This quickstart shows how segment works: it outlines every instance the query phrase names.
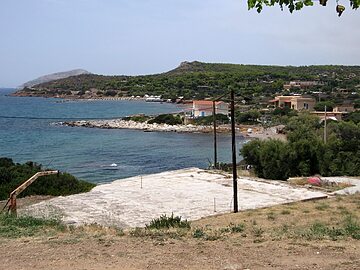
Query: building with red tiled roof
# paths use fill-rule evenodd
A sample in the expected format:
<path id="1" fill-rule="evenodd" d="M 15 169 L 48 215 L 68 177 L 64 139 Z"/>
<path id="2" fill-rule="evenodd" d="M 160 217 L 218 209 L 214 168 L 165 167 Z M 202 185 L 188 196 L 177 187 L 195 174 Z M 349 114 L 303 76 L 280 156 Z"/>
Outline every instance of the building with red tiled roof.
<path id="1" fill-rule="evenodd" d="M 209 100 L 193 100 L 192 116 L 196 118 L 197 117 L 209 116 L 213 114 L 213 101 Z M 229 113 L 229 105 L 226 103 L 222 101 L 216 101 L 215 104 L 215 113 L 217 114 L 221 114 L 228 115 Z"/>

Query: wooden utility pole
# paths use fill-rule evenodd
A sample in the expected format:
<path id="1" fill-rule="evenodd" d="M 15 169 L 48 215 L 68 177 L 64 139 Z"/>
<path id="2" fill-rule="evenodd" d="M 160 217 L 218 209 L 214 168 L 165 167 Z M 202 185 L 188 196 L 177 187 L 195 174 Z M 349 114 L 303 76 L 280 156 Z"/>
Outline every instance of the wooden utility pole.
<path id="1" fill-rule="evenodd" d="M 213 124 L 214 140 L 214 167 L 216 170 L 217 166 L 217 136 L 216 131 L 217 133 L 216 126 L 216 102 L 217 101 L 213 100 Z"/>
<path id="2" fill-rule="evenodd" d="M 325 104 L 325 112 L 324 117 L 325 115 L 324 124 L 324 142 L 326 145 L 327 141 L 327 108 Z"/>
<path id="3" fill-rule="evenodd" d="M 235 103 L 234 99 L 235 99 L 234 95 L 234 91 L 235 90 L 231 89 L 231 123 L 232 143 L 232 158 L 233 178 L 233 185 L 234 213 L 238 213 L 238 205 L 237 186 L 237 175 L 236 156 L 236 149 L 235 130 Z"/>

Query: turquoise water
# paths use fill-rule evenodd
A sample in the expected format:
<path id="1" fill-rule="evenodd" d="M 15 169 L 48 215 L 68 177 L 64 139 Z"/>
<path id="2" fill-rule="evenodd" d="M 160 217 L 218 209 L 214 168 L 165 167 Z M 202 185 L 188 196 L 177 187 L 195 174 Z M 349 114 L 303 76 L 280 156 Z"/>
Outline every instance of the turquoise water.
<path id="1" fill-rule="evenodd" d="M 80 178 L 96 183 L 102 183 L 122 178 L 143 174 L 155 173 L 168 170 L 192 167 L 206 168 L 213 157 L 213 143 L 211 134 L 196 134 L 153 132 L 149 133 L 134 130 L 95 129 L 59 126 L 52 123 L 59 121 L 73 119 L 115 118 L 138 113 L 153 114 L 181 111 L 182 107 L 172 104 L 147 103 L 140 101 L 88 101 L 60 102 L 56 99 L 21 97 L 11 97 L 6 95 L 15 90 L 3 89 L 0 92 L 0 156 L 12 157 L 16 162 L 34 161 L 49 167 L 69 172 Z M 219 161 L 227 162 L 231 160 L 231 139 L 229 135 L 220 135 L 218 139 L 219 143 Z M 118 164 L 117 170 L 109 170 L 108 165 L 114 163 Z M 240 136 L 237 140 L 238 148 L 245 142 Z"/>

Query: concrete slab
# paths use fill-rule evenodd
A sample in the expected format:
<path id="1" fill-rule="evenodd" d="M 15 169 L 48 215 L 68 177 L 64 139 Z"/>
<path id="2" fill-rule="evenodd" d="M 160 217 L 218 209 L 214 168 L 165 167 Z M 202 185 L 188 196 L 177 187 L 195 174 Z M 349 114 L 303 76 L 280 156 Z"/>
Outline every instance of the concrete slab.
<path id="1" fill-rule="evenodd" d="M 321 178 L 331 182 L 346 183 L 352 185 L 352 186 L 333 192 L 332 194 L 337 195 L 348 195 L 358 193 L 360 193 L 360 179 L 355 177 L 345 177 L 342 176 L 338 177 L 323 177 Z"/>
<path id="2" fill-rule="evenodd" d="M 216 214 L 231 212 L 233 206 L 232 193 L 232 179 L 230 175 L 212 172 L 196 168 L 191 168 L 182 170 L 170 171 L 151 175 L 139 176 L 115 181 L 109 184 L 98 185 L 91 192 L 64 197 L 59 197 L 24 208 L 20 213 L 44 217 L 60 217 L 64 222 L 77 225 L 95 223 L 108 226 L 113 225 L 124 227 L 141 227 L 163 214 L 171 215 L 173 213 L 186 219 L 193 220 Z M 277 181 L 265 181 L 246 178 L 238 178 L 238 194 L 240 210 L 258 208 L 297 201 L 326 197 L 327 195 L 321 192 L 292 187 L 283 182 Z"/>

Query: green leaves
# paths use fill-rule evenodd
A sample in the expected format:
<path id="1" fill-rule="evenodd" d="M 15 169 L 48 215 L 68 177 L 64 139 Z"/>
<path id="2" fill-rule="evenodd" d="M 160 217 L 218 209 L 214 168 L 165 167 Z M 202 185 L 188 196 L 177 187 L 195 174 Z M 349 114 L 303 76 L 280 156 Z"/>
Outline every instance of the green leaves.
<path id="1" fill-rule="evenodd" d="M 244 158 L 247 164 L 253 165 L 256 173 L 259 177 L 282 180 L 292 176 L 308 176 L 321 173 L 320 174 L 324 176 L 332 176 L 341 175 L 356 176 L 360 175 L 360 146 L 358 142 L 360 141 L 360 125 L 350 122 L 333 122 L 328 125 L 328 141 L 325 145 L 322 140 L 323 129 L 318 124 L 318 119 L 307 116 L 304 117 L 300 116 L 291 118 L 287 127 L 288 133 L 288 141 L 284 142 L 275 140 L 259 141 L 261 140 L 254 140 L 244 145 L 240 152 Z"/>
<path id="2" fill-rule="evenodd" d="M 345 7 L 341 5 L 337 5 L 336 7 L 336 11 L 337 11 L 339 18 L 345 10 Z"/>
<path id="3" fill-rule="evenodd" d="M 75 194 L 89 191 L 96 185 L 77 179 L 71 175 L 66 173 L 62 173 L 58 175 L 51 175 L 40 178 L 25 190 L 20 196 L 39 195 L 51 195 L 55 196 Z M 41 170 L 41 165 L 32 162 L 28 162 L 25 164 L 14 164 L 11 159 L 5 158 L 0 158 L 0 200 L 6 199 L 13 190 L 37 172 Z M 12 164 L 11 167 L 7 165 Z"/>
<path id="4" fill-rule="evenodd" d="M 295 10 L 297 11 L 301 10 L 304 6 L 313 6 L 314 4 L 313 0 L 248 0 L 248 8 L 249 10 L 255 8 L 259 14 L 263 9 L 263 5 L 270 6 L 279 5 L 281 9 L 282 11 L 285 5 L 288 9 L 291 13 Z M 360 0 L 349 0 L 350 4 L 351 9 L 356 9 L 360 7 Z M 339 17 L 344 12 L 345 8 L 343 5 L 337 5 L 336 8 L 336 12 L 337 10 Z M 326 6 L 326 1 L 324 0 L 319 2 L 321 6 Z"/>

